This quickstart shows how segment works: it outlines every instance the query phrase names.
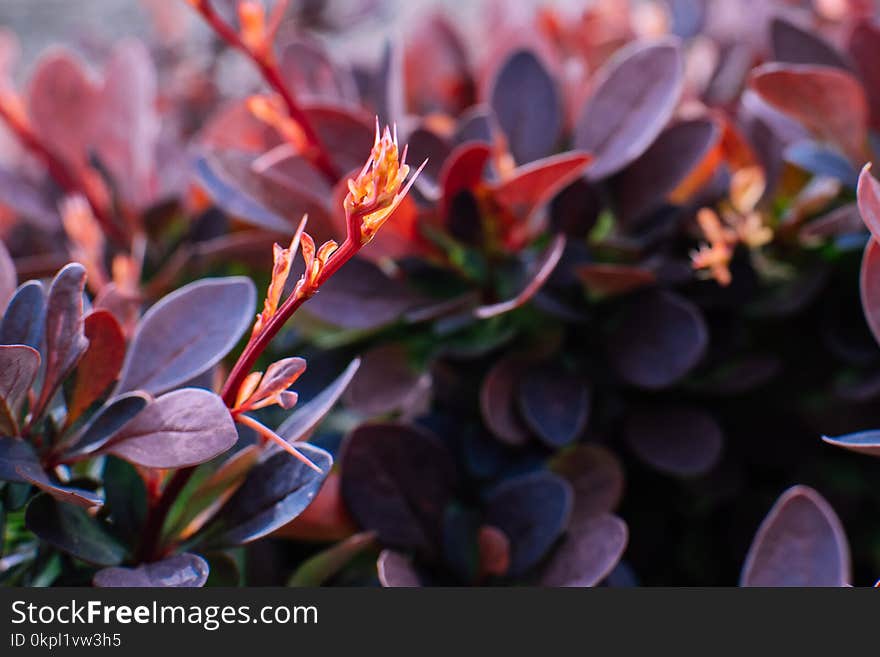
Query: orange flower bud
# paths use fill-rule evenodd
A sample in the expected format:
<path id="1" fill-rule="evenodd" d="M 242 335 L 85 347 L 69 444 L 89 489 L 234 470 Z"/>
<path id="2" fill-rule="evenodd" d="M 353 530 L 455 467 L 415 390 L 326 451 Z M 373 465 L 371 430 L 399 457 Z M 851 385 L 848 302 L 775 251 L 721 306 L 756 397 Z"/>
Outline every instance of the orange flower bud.
<path id="1" fill-rule="evenodd" d="M 257 0 L 241 0 L 238 4 L 238 14 L 240 26 L 240 35 L 243 43 L 254 52 L 264 53 L 267 45 L 265 10 L 262 3 Z"/>

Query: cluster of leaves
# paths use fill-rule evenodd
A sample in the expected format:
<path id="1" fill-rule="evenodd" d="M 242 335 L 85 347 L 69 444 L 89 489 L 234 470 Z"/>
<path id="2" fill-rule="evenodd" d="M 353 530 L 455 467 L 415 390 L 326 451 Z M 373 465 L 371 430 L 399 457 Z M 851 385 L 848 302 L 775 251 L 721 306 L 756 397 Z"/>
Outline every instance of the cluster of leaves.
<path id="1" fill-rule="evenodd" d="M 105 63 L 99 76 L 73 52 L 56 50 L 38 60 L 24 93 L 12 84 L 13 36 L 0 43 L 0 214 L 6 247 L 0 259 L 0 304 L 9 300 L 0 330 L 0 472 L 5 538 L 0 578 L 19 583 L 194 584 L 220 583 L 459 585 L 535 583 L 554 586 L 733 583 L 738 571 L 742 585 L 845 585 L 854 581 L 848 542 L 826 494 L 864 545 L 851 559 L 863 577 L 880 573 L 880 557 L 871 542 L 880 498 L 870 485 L 870 466 L 827 447 L 818 436 L 870 454 L 880 450 L 876 433 L 848 434 L 879 420 L 880 254 L 865 225 L 880 239 L 880 187 L 868 173 L 880 117 L 880 33 L 870 2 L 597 1 L 577 14 L 548 9 L 516 14 L 506 2 L 492 5 L 482 43 L 471 43 L 452 19 L 435 14 L 384 48 L 375 64 L 339 56 L 283 1 L 192 0 L 150 4 L 161 29 L 152 52 L 132 41 L 92 56 Z M 228 53 L 204 58 L 183 26 L 185 16 L 202 18 Z M 227 361 L 257 312 L 255 285 L 243 273 L 268 286 L 267 299 L 237 361 Z M 341 43 L 361 18 L 319 22 Z M 46 278 L 61 269 L 47 288 L 33 280 L 15 290 L 16 278 Z M 236 548 L 271 533 L 275 539 Z"/>

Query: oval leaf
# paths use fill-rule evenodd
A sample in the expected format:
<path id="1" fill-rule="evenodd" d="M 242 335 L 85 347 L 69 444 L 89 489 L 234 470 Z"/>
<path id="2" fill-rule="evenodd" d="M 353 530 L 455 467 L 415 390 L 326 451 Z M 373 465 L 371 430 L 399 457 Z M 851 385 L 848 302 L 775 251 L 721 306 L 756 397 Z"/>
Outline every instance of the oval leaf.
<path id="1" fill-rule="evenodd" d="M 598 73 L 593 92 L 583 109 L 576 127 L 574 139 L 575 146 L 592 154 L 595 159 L 587 174 L 591 180 L 601 180 L 621 170 L 642 155 L 657 137 L 671 117 L 683 90 L 683 65 L 678 43 L 670 40 L 646 45 L 638 43 L 623 50 Z"/>
<path id="2" fill-rule="evenodd" d="M 85 454 L 97 451 L 105 445 L 107 441 L 117 435 L 122 428 L 145 408 L 153 400 L 150 396 L 140 391 L 119 396 L 107 402 L 102 408 L 98 409 L 83 427 L 70 440 L 69 446 L 65 449 L 67 456 Z"/>
<path id="3" fill-rule="evenodd" d="M 89 346 L 78 365 L 71 399 L 68 406 L 68 423 L 76 419 L 95 402 L 101 398 L 118 376 L 126 354 L 126 340 L 122 328 L 111 312 L 104 310 L 98 310 L 86 316 L 84 322 L 84 333 L 89 342 Z"/>
<path id="4" fill-rule="evenodd" d="M 127 424 L 112 439 L 107 451 L 138 465 L 156 468 L 175 468 L 192 466 L 208 461 L 229 449 L 237 442 L 238 436 L 235 426 L 227 408 L 218 395 L 202 389 L 187 388 L 165 394 L 157 399 Z"/>
<path id="5" fill-rule="evenodd" d="M 741 575 L 740 586 L 784 586 L 839 587 L 848 585 L 850 577 L 850 558 L 848 545 L 841 522 L 828 503 L 817 491 L 805 486 L 794 486 L 782 494 L 761 524 L 749 550 Z"/>
<path id="6" fill-rule="evenodd" d="M 196 281 L 163 298 L 145 314 L 132 340 L 117 388 L 117 393 L 138 389 L 154 394 L 158 394 L 192 379 L 219 362 L 234 346 L 248 328 L 255 314 L 256 292 L 252 282 L 243 276 Z"/>
<path id="7" fill-rule="evenodd" d="M 543 570 L 540 579 L 540 585 L 551 587 L 592 587 L 604 580 L 620 560 L 628 540 L 628 530 L 626 524 L 618 517 L 608 514 L 591 518 L 573 527 L 561 545 L 556 549 L 551 560 Z"/>
<path id="8" fill-rule="evenodd" d="M 382 586 L 388 588 L 416 588 L 422 586 L 420 579 L 412 564 L 411 559 L 400 553 L 392 550 L 383 550 L 377 561 L 377 570 L 379 579 Z"/>
<path id="9" fill-rule="evenodd" d="M 823 436 L 823 442 L 855 452 L 872 456 L 880 456 L 880 431 L 865 431 L 837 437 L 831 437 Z"/>
<path id="10" fill-rule="evenodd" d="M 123 587 L 127 588 L 166 587 L 202 587 L 206 583 L 209 573 L 208 563 L 199 556 L 192 554 L 178 554 L 154 563 L 147 564 L 134 568 L 111 567 L 98 571 L 92 580 L 95 587 L 110 588 Z"/>
<path id="11" fill-rule="evenodd" d="M 585 429 L 589 417 L 591 402 L 589 386 L 582 378 L 559 367 L 547 365 L 530 370 L 522 379 L 519 386 L 519 402 L 524 420 L 535 433 L 540 438 L 550 447 L 562 447 L 575 441 Z"/>
<path id="12" fill-rule="evenodd" d="M 40 349 L 44 332 L 46 305 L 46 297 L 42 283 L 38 281 L 28 281 L 20 286 L 7 306 L 0 329 L 0 344 L 18 344 Z"/>

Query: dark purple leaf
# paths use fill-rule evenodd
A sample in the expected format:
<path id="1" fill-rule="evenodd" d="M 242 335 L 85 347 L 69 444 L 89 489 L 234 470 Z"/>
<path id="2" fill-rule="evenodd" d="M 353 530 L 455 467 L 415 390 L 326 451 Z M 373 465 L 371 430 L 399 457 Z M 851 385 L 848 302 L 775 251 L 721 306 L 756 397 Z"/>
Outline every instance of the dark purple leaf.
<path id="1" fill-rule="evenodd" d="M 377 267 L 362 259 L 353 259 L 334 275 L 304 307 L 309 313 L 332 325 L 348 329 L 371 330 L 397 321 L 408 310 L 424 301 L 400 281 L 388 277 Z"/>
<path id="2" fill-rule="evenodd" d="M 637 410 L 627 417 L 624 429 L 624 435 L 627 442 L 639 458 L 659 471 L 681 477 L 699 476 L 711 470 L 719 461 L 723 445 L 723 433 L 713 417 L 701 409 L 681 406 Z"/>
<path id="3" fill-rule="evenodd" d="M 431 378 L 429 373 L 419 372 L 409 364 L 407 350 L 401 345 L 392 343 L 374 348 L 364 354 L 362 358 L 362 364 L 345 393 L 345 402 L 347 407 L 366 416 L 373 417 L 398 412 L 410 415 L 424 409 L 430 397 L 431 387 Z"/>
<path id="4" fill-rule="evenodd" d="M 44 542 L 89 563 L 104 566 L 115 566 L 122 562 L 126 554 L 125 548 L 106 530 L 104 525 L 82 508 L 59 502 L 50 495 L 44 494 L 36 496 L 28 505 L 25 515 L 25 522 L 28 529 Z"/>
<path id="5" fill-rule="evenodd" d="M 19 438 L 7 437 L 0 437 L 0 481 L 26 481 L 19 471 L 20 467 L 40 467 L 38 455 L 30 444 Z"/>
<path id="6" fill-rule="evenodd" d="M 782 587 L 786 586 L 839 587 L 848 585 L 850 578 L 850 553 L 844 530 L 835 512 L 819 493 L 807 486 L 794 486 L 782 494 L 759 527 L 748 553 L 740 579 L 740 586 Z"/>
<path id="7" fill-rule="evenodd" d="M 454 142 L 456 146 L 475 141 L 490 144 L 493 142 L 494 123 L 491 110 L 481 105 L 473 107 L 461 116 L 457 130 L 454 137 Z"/>
<path id="8" fill-rule="evenodd" d="M 625 225 L 635 222 L 664 204 L 669 194 L 699 165 L 721 137 L 721 131 L 713 120 L 696 119 L 678 123 L 665 130 L 640 158 L 614 178 L 612 186 L 620 219 Z"/>
<path id="9" fill-rule="evenodd" d="M 622 50 L 599 72 L 591 95 L 581 113 L 576 127 L 574 141 L 576 147 L 592 154 L 595 159 L 587 174 L 591 180 L 602 180 L 626 167 L 644 153 L 657 137 L 671 117 L 683 90 L 683 65 L 677 41 L 667 40 L 648 44 L 637 43 Z"/>
<path id="10" fill-rule="evenodd" d="M 880 456 L 880 431 L 867 431 L 836 437 L 823 436 L 823 439 L 826 443 L 855 452 L 872 456 Z"/>
<path id="11" fill-rule="evenodd" d="M 812 64 L 840 68 L 846 70 L 851 68 L 846 58 L 820 36 L 805 30 L 790 22 L 780 17 L 775 17 L 771 24 L 771 40 L 774 59 L 789 64 Z"/>
<path id="12" fill-rule="evenodd" d="M 625 549 L 628 539 L 627 525 L 617 516 L 606 514 L 587 519 L 570 528 L 562 543 L 554 552 L 549 562 L 542 571 L 540 578 L 540 585 L 550 587 L 592 587 L 604 580 L 619 561 Z"/>
<path id="13" fill-rule="evenodd" d="M 27 481 L 62 503 L 69 504 L 88 509 L 94 507 L 103 505 L 104 501 L 102 497 L 94 492 L 57 483 L 50 478 L 40 465 L 26 464 L 17 466 L 17 471 L 23 481 Z"/>
<path id="14" fill-rule="evenodd" d="M 528 441 L 530 434 L 517 411 L 516 396 L 520 383 L 527 371 L 528 365 L 523 361 L 509 356 L 497 361 L 485 377 L 480 390 L 480 407 L 483 420 L 494 436 L 508 445 L 523 445 Z"/>
<path id="15" fill-rule="evenodd" d="M 97 587 L 151 588 L 156 587 L 202 587 L 206 583 L 209 573 L 208 563 L 199 556 L 187 553 L 172 556 L 160 561 L 133 568 L 114 567 L 102 569 L 96 573 L 93 579 L 93 585 Z"/>
<path id="16" fill-rule="evenodd" d="M 17 284 L 17 277 L 15 265 L 5 245 L 0 240 L 0 311 L 4 310 L 15 292 Z"/>
<path id="17" fill-rule="evenodd" d="M 67 455 L 86 454 L 99 450 L 152 401 L 151 397 L 145 393 L 139 392 L 132 392 L 117 397 L 109 401 L 95 413 L 70 441 L 65 450 Z"/>
<path id="18" fill-rule="evenodd" d="M 548 472 L 535 472 L 508 480 L 497 486 L 490 494 L 487 500 L 486 514 L 487 522 L 503 531 L 510 540 L 511 552 L 510 575 L 516 577 L 523 575 L 540 561 L 564 531 L 570 520 L 573 494 L 571 486 L 562 478 Z"/>
<path id="19" fill-rule="evenodd" d="M 116 393 L 138 389 L 157 394 L 188 381 L 218 363 L 234 346 L 248 328 L 255 314 L 256 292 L 250 279 L 241 277 L 200 280 L 183 287 L 163 298 L 145 314 L 131 342 Z"/>
<path id="20" fill-rule="evenodd" d="M 868 241 L 862 260 L 860 284 L 862 305 L 866 321 L 876 340 L 880 343 L 880 245 L 873 238 Z"/>
<path id="21" fill-rule="evenodd" d="M 559 453 L 551 463 L 552 470 L 563 477 L 571 484 L 573 491 L 573 505 L 572 516 L 573 522 L 608 513 L 616 509 L 623 494 L 624 484 L 624 475 L 622 466 L 616 456 L 605 448 L 598 445 L 585 444 L 575 446 Z"/>
<path id="22" fill-rule="evenodd" d="M 388 588 L 417 588 L 422 586 L 420 579 L 413 566 L 410 558 L 398 552 L 386 549 L 381 552 L 377 561 L 378 576 L 382 586 Z"/>
<path id="23" fill-rule="evenodd" d="M 19 287 L 6 309 L 0 329 L 0 344 L 18 344 L 30 346 L 36 349 L 41 347 L 45 324 L 46 298 L 42 283 L 38 281 L 28 281 Z"/>
<path id="24" fill-rule="evenodd" d="M 77 263 L 70 263 L 57 274 L 50 287 L 48 294 L 45 329 L 46 350 L 43 386 L 34 413 L 38 416 L 50 400 L 57 388 L 71 371 L 85 352 L 89 344 L 84 332 L 83 309 L 83 295 L 86 278 L 86 272 L 83 266 Z"/>
<path id="25" fill-rule="evenodd" d="M 349 71 L 334 64 L 328 51 L 319 41 L 299 38 L 284 45 L 279 57 L 279 66 L 285 81 L 290 89 L 295 89 L 298 97 L 304 100 L 320 99 L 337 103 L 356 101 L 357 91 L 355 82 Z"/>
<path id="26" fill-rule="evenodd" d="M 168 393 L 158 398 L 119 431 L 110 441 L 108 451 L 131 462 L 145 467 L 164 468 L 187 467 L 205 462 L 225 452 L 236 443 L 238 436 L 234 423 L 222 399 L 209 391 L 193 388 L 186 388 Z"/>
<path id="27" fill-rule="evenodd" d="M 699 363 L 706 351 L 708 340 L 708 331 L 700 311 L 688 301 L 670 292 L 661 291 L 646 294 L 631 303 L 620 324 L 614 330 L 608 341 L 609 358 L 615 370 L 627 383 L 649 389 L 664 388 L 674 384 L 686 375 Z"/>
<path id="28" fill-rule="evenodd" d="M 326 452 L 309 444 L 298 444 L 297 449 L 321 470 L 321 475 L 286 452 L 280 451 L 273 453 L 251 470 L 243 484 L 217 514 L 216 518 L 206 527 L 205 534 L 209 542 L 225 545 L 238 545 L 253 541 L 266 535 L 288 523 L 305 510 L 316 496 L 333 465 L 333 458 Z"/>
<path id="29" fill-rule="evenodd" d="M 520 382 L 518 399 L 523 418 L 535 434 L 551 447 L 559 448 L 574 442 L 581 435 L 587 424 L 591 406 L 590 388 L 583 378 L 560 367 L 551 365 L 544 365 L 530 369 Z"/>
<path id="30" fill-rule="evenodd" d="M 365 529 L 376 531 L 380 542 L 390 547 L 412 550 L 429 558 L 437 555 L 444 512 L 453 495 L 456 482 L 455 466 L 450 454 L 438 438 L 423 429 L 400 424 L 365 424 L 351 432 L 343 443 L 341 461 L 343 499 L 358 524 Z"/>
<path id="31" fill-rule="evenodd" d="M 2 345 L 0 349 L 0 397 L 9 411 L 14 415 L 19 411 L 39 370 L 40 364 L 40 356 L 38 352 L 30 347 L 22 345 Z M 5 426 L 0 417 L 0 433 L 6 433 L 14 436 L 17 432 L 13 427 Z"/>
<path id="32" fill-rule="evenodd" d="M 848 51 L 863 82 L 869 101 L 872 127 L 876 129 L 880 126 L 880 28 L 872 20 L 867 19 L 859 21 L 849 34 Z"/>
<path id="33" fill-rule="evenodd" d="M 509 149 L 517 163 L 526 163 L 552 154 L 559 139 L 563 120 L 563 109 L 559 91 L 554 81 L 536 54 L 527 50 L 517 50 L 505 61 L 494 80 L 490 94 L 490 103 L 500 126 L 506 136 Z"/>
<path id="34" fill-rule="evenodd" d="M 291 415 L 281 424 L 276 433 L 290 442 L 295 442 L 307 440 L 311 434 L 340 398 L 350 383 L 361 364 L 361 359 L 355 359 L 348 366 L 334 381 L 307 403 L 297 407 Z"/>

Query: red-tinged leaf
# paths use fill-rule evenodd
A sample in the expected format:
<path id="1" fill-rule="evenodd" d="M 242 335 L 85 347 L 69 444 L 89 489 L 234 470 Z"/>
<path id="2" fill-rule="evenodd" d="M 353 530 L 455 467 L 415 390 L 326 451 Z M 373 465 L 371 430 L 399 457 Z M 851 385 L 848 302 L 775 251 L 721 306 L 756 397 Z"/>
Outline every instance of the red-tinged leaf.
<path id="1" fill-rule="evenodd" d="M 683 87 L 683 64 L 677 41 L 667 40 L 648 44 L 637 43 L 622 50 L 600 70 L 591 95 L 582 111 L 575 130 L 575 146 L 592 154 L 595 159 L 587 174 L 591 180 L 601 180 L 621 170 L 642 155 L 657 137 L 671 117 L 681 95 Z"/>
<path id="2" fill-rule="evenodd" d="M 671 193 L 699 166 L 720 140 L 722 132 L 713 120 L 697 119 L 675 124 L 664 131 L 643 155 L 613 180 L 612 188 L 621 222 L 631 225 L 660 207 Z"/>
<path id="3" fill-rule="evenodd" d="M 516 358 L 508 357 L 497 361 L 484 378 L 480 391 L 480 407 L 483 421 L 495 437 L 508 445 L 523 445 L 529 440 L 530 433 L 518 412 L 516 401 L 516 395 L 520 382 L 529 369 L 527 363 Z"/>
<path id="4" fill-rule="evenodd" d="M 865 224 L 871 232 L 875 239 L 880 239 L 880 184 L 871 173 L 871 165 L 866 163 L 860 174 L 857 189 L 858 209 Z"/>
<path id="5" fill-rule="evenodd" d="M 442 195 L 441 202 L 441 215 L 448 222 L 451 204 L 461 192 L 474 190 L 482 181 L 485 168 L 491 154 L 491 150 L 488 144 L 480 143 L 466 143 L 453 150 L 444 164 L 439 177 Z"/>
<path id="6" fill-rule="evenodd" d="M 313 431 L 330 411 L 345 391 L 361 364 L 361 360 L 359 358 L 352 361 L 343 372 L 328 386 L 307 403 L 300 406 L 281 424 L 276 433 L 290 442 L 295 442 L 307 440 Z"/>
<path id="7" fill-rule="evenodd" d="M 860 280 L 861 301 L 865 318 L 870 329 L 876 340 L 880 343 L 880 245 L 873 238 L 868 241 L 862 258 Z"/>
<path id="8" fill-rule="evenodd" d="M 256 293 L 253 283 L 245 277 L 230 277 L 196 281 L 179 289 L 163 298 L 145 314 L 131 342 L 116 393 L 139 389 L 158 394 L 190 380 L 219 362 L 234 346 L 251 324 L 255 313 Z"/>
<path id="9" fill-rule="evenodd" d="M 627 307 L 619 324 L 609 336 L 607 343 L 609 360 L 620 377 L 630 384 L 649 389 L 660 389 L 672 385 L 684 377 L 702 360 L 708 346 L 708 330 L 704 319 L 698 308 L 685 299 L 666 291 L 644 293 L 633 300 Z"/>
<path id="10" fill-rule="evenodd" d="M 513 215 L 524 220 L 529 218 L 538 209 L 548 202 L 561 190 L 580 176 L 593 160 L 589 154 L 572 152 L 550 157 L 532 162 L 516 169 L 509 178 L 492 187 L 493 199 Z"/>
<path id="11" fill-rule="evenodd" d="M 872 20 L 862 20 L 854 26 L 849 36 L 848 51 L 863 82 L 870 106 L 871 124 L 874 129 L 880 128 L 880 28 Z"/>
<path id="12" fill-rule="evenodd" d="M 84 166 L 87 161 L 88 150 L 96 129 L 100 127 L 95 121 L 99 107 L 99 87 L 89 75 L 84 64 L 76 55 L 64 50 L 56 49 L 45 54 L 37 63 L 30 82 L 28 97 L 28 112 L 34 129 L 43 141 L 59 156 L 73 166 Z"/>
<path id="13" fill-rule="evenodd" d="M 187 388 L 168 393 L 158 398 L 121 429 L 104 449 L 137 465 L 153 468 L 176 468 L 193 466 L 207 461 L 230 449 L 237 441 L 238 435 L 231 417 L 224 403 L 217 395 L 202 389 Z"/>
<path id="14" fill-rule="evenodd" d="M 880 457 L 880 432 L 876 431 L 866 431 L 837 437 L 833 437 L 823 436 L 823 441 L 831 445 L 839 447 L 855 452 L 871 456 Z"/>
<path id="15" fill-rule="evenodd" d="M 559 453 L 550 464 L 552 470 L 563 477 L 571 484 L 574 494 L 572 522 L 609 513 L 616 509 L 623 495 L 624 483 L 624 474 L 622 466 L 616 456 L 605 448 L 598 445 L 582 444 L 573 447 Z"/>
<path id="16" fill-rule="evenodd" d="M 527 50 L 517 50 L 502 65 L 493 82 L 490 94 L 490 103 L 500 126 L 507 138 L 508 147 L 516 162 L 525 163 L 550 155 L 554 151 L 560 136 L 564 115 L 560 92 L 555 82 L 536 54 Z"/>
<path id="17" fill-rule="evenodd" d="M 40 367 L 40 355 L 35 349 L 22 345 L 2 345 L 0 349 L 0 396 L 10 411 L 17 414 L 35 379 Z M 0 433 L 9 432 L 8 436 L 17 433 L 9 427 L 0 426 Z"/>
<path id="18" fill-rule="evenodd" d="M 591 294 L 601 297 L 622 295 L 652 285 L 656 282 L 656 275 L 650 270 L 634 266 L 598 263 L 580 265 L 575 268 L 575 274 Z"/>
<path id="19" fill-rule="evenodd" d="M 358 555 L 373 546 L 375 542 L 375 534 L 371 532 L 362 532 L 349 537 L 342 541 L 304 561 L 297 569 L 288 581 L 286 586 L 295 587 L 309 587 L 320 586 L 339 572 Z"/>
<path id="20" fill-rule="evenodd" d="M 89 342 L 89 346 L 76 368 L 76 376 L 71 399 L 68 406 L 68 423 L 73 422 L 95 402 L 99 400 L 117 378 L 125 358 L 126 342 L 121 326 L 112 314 L 105 310 L 98 310 L 87 315 L 84 321 L 84 333 Z"/>
<path id="21" fill-rule="evenodd" d="M 31 346 L 36 349 L 41 349 L 45 327 L 46 297 L 42 283 L 38 281 L 28 281 L 18 288 L 7 307 L 0 328 L 0 344 L 10 345 L 15 344 Z"/>
<path id="22" fill-rule="evenodd" d="M 345 392 L 345 402 L 347 407 L 368 417 L 374 417 L 399 412 L 411 417 L 427 407 L 430 400 L 431 378 L 429 373 L 416 371 L 409 363 L 406 349 L 400 344 L 391 343 L 374 348 L 363 355 L 361 366 Z"/>
<path id="23" fill-rule="evenodd" d="M 64 485 L 52 481 L 40 465 L 25 464 L 17 466 L 17 471 L 22 480 L 31 484 L 61 502 L 87 509 L 102 506 L 104 502 L 103 498 L 94 492 Z"/>
<path id="24" fill-rule="evenodd" d="M 252 400 L 257 401 L 267 399 L 287 390 L 302 374 L 306 368 L 306 360 L 296 357 L 291 357 L 272 363 L 266 371 L 254 393 L 250 396 Z"/>
<path id="25" fill-rule="evenodd" d="M 496 527 L 489 525 L 484 525 L 479 528 L 477 539 L 479 558 L 479 575 L 501 577 L 506 575 L 510 567 L 510 542 L 505 533 Z"/>
<path id="26" fill-rule="evenodd" d="M 178 554 L 159 561 L 143 565 L 136 568 L 113 567 L 100 570 L 94 575 L 93 586 L 103 588 L 147 588 L 168 587 L 191 588 L 204 586 L 208 579 L 209 567 L 205 560 L 195 554 Z"/>
<path id="27" fill-rule="evenodd" d="M 759 527 L 748 553 L 740 579 L 740 586 L 783 587 L 787 586 L 840 587 L 848 585 L 850 578 L 850 557 L 848 543 L 839 519 L 826 500 L 814 489 L 804 486 L 794 486 L 782 494 Z"/>
<path id="28" fill-rule="evenodd" d="M 254 116 L 247 105 L 247 101 L 238 101 L 222 107 L 211 116 L 198 134 L 196 142 L 217 151 L 239 151 L 249 153 L 254 156 L 262 154 L 282 144 L 282 139 L 276 130 Z"/>
<path id="29" fill-rule="evenodd" d="M 774 59 L 787 64 L 809 64 L 840 68 L 844 70 L 851 70 L 848 60 L 831 45 L 818 35 L 808 31 L 780 17 L 775 17 L 771 23 L 771 41 Z"/>
<path id="30" fill-rule="evenodd" d="M 445 445 L 435 436 L 424 429 L 413 426 L 387 423 L 361 425 L 346 437 L 341 454 L 342 494 L 347 507 L 362 528 L 375 531 L 381 543 L 390 547 L 409 550 L 430 558 L 437 557 L 444 512 L 454 493 L 457 477 L 455 464 Z"/>
<path id="31" fill-rule="evenodd" d="M 437 11 L 409 34 L 404 54 L 404 74 L 406 94 L 406 105 L 417 115 L 422 116 L 437 112 L 457 116 L 474 103 L 475 89 L 466 45 L 455 24 L 446 16 Z"/>
<path id="32" fill-rule="evenodd" d="M 496 304 L 480 307 L 474 310 L 474 315 L 480 319 L 486 319 L 507 313 L 526 304 L 545 284 L 561 259 L 565 249 L 566 239 L 563 234 L 558 234 L 537 264 L 537 270 L 522 291 L 513 298 Z"/>
<path id="33" fill-rule="evenodd" d="M 15 266 L 9 253 L 3 242 L 0 242 L 0 312 L 6 309 L 7 305 L 15 292 L 17 285 L 17 276 Z"/>
<path id="34" fill-rule="evenodd" d="M 289 89 L 296 89 L 297 97 L 305 104 L 318 99 L 338 105 L 357 101 L 357 90 L 355 81 L 349 70 L 334 63 L 328 50 L 319 40 L 299 37 L 285 44 L 279 56 L 279 68 Z"/>
<path id="35" fill-rule="evenodd" d="M 377 562 L 377 570 L 379 579 L 382 586 L 388 588 L 417 588 L 422 586 L 419 576 L 414 568 L 410 558 L 398 552 L 386 549 L 381 552 Z"/>
<path id="36" fill-rule="evenodd" d="M 36 418 L 40 415 L 61 383 L 71 371 L 85 352 L 89 344 L 84 332 L 83 309 L 83 295 L 86 278 L 86 272 L 83 266 L 77 263 L 70 263 L 57 274 L 50 287 L 48 295 L 45 329 L 46 352 L 45 359 L 45 372 L 40 397 L 33 412 Z"/>
<path id="37" fill-rule="evenodd" d="M 766 102 L 797 121 L 819 138 L 835 145 L 855 163 L 859 164 L 868 159 L 866 148 L 868 120 L 868 107 L 865 93 L 860 83 L 853 75 L 837 69 L 819 66 L 766 64 L 754 70 L 751 75 L 749 84 Z"/>
<path id="38" fill-rule="evenodd" d="M 94 118 L 100 132 L 93 143 L 103 165 L 113 174 L 113 182 L 123 199 L 140 209 L 152 201 L 156 192 L 155 158 L 160 126 L 156 104 L 157 74 L 148 50 L 138 40 L 130 39 L 121 42 L 114 48 L 105 70 L 105 76 Z"/>
<path id="39" fill-rule="evenodd" d="M 721 456 L 724 440 L 722 430 L 711 415 L 698 408 L 672 406 L 637 410 L 627 417 L 624 428 L 624 437 L 631 448 L 642 461 L 662 472 L 681 477 L 693 477 L 705 474 L 718 464 Z"/>
<path id="40" fill-rule="evenodd" d="M 344 172 L 358 170 L 363 166 L 365 153 L 369 153 L 373 143 L 374 133 L 373 117 L 366 113 L 335 105 L 312 103 L 304 105 L 304 110 L 338 170 Z"/>
<path id="41" fill-rule="evenodd" d="M 628 541 L 628 529 L 626 523 L 615 515 L 606 514 L 590 518 L 570 528 L 567 535 L 560 546 L 555 550 L 549 562 L 541 572 L 540 585 L 550 587 L 592 587 L 604 580 L 620 560 Z"/>

